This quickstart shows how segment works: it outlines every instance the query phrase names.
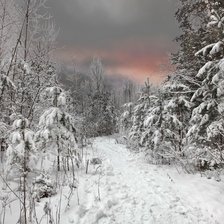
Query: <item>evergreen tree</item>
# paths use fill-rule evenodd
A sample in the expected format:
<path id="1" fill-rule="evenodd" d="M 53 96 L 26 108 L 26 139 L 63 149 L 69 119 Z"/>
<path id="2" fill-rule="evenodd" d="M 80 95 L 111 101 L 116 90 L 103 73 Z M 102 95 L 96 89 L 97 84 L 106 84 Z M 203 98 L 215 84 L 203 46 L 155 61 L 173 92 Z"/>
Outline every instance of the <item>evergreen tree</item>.
<path id="1" fill-rule="evenodd" d="M 218 28 L 220 35 L 215 43 L 209 44 L 204 47 L 196 53 L 196 56 L 209 57 L 210 59 L 198 72 L 197 77 L 201 82 L 201 84 L 192 97 L 191 101 L 195 103 L 195 106 L 192 113 L 191 122 L 191 127 L 188 133 L 188 137 L 196 149 L 196 154 L 198 158 L 197 163 L 200 163 L 199 166 L 205 168 L 212 167 L 223 163 L 223 133 L 224 135 L 223 110 L 224 90 L 223 86 L 224 82 L 223 39 L 223 25 L 224 17 L 222 3 L 221 5 L 218 1 L 214 3 L 212 2 L 207 3 L 210 16 L 210 21 L 208 24 L 208 28 L 210 32 L 217 33 Z"/>
<path id="2" fill-rule="evenodd" d="M 129 133 L 130 130 L 132 126 L 132 122 L 133 112 L 134 104 L 131 102 L 124 104 L 123 107 L 123 112 L 120 117 L 120 126 L 121 126 L 120 128 L 123 133 Z"/>
<path id="3" fill-rule="evenodd" d="M 85 122 L 91 135 L 91 136 L 95 136 L 110 135 L 114 133 L 116 129 L 116 118 L 117 118 L 115 110 L 110 98 L 111 94 L 105 90 L 100 92 L 98 91 L 96 92 L 91 96 L 92 100 L 85 114 Z"/>
<path id="4" fill-rule="evenodd" d="M 89 86 L 90 90 L 89 99 L 89 103 L 88 107 L 84 113 L 84 125 L 86 126 L 89 133 L 88 135 L 91 136 L 109 135 L 113 134 L 116 130 L 117 117 L 114 104 L 112 100 L 112 94 L 109 89 L 106 89 L 106 85 L 104 81 L 104 71 L 103 66 L 99 58 L 94 58 L 90 66 L 90 74 L 91 82 Z"/>
<path id="5" fill-rule="evenodd" d="M 163 162 L 163 159 L 165 155 L 165 151 L 167 150 L 167 146 L 164 141 L 166 137 L 165 129 L 164 124 L 165 124 L 164 120 L 165 116 L 164 106 L 162 93 L 160 92 L 159 91 L 158 95 L 151 95 L 150 97 L 152 104 L 152 105 L 149 109 L 146 114 L 147 114 L 144 120 L 144 124 L 145 128 L 144 132 L 142 133 L 141 144 L 145 146 L 147 150 L 147 152 L 153 160 L 153 162 Z"/>
<path id="6" fill-rule="evenodd" d="M 80 156 L 76 144 L 76 135 L 75 120 L 71 115 L 66 112 L 66 97 L 65 93 L 62 88 L 56 86 L 54 87 L 50 87 L 46 89 L 46 97 L 49 97 L 52 103 L 50 108 L 48 109 L 41 115 L 39 123 L 39 129 L 36 134 L 36 140 L 38 143 L 39 147 L 44 149 L 45 151 L 50 150 L 55 150 L 57 157 L 57 168 L 60 172 L 61 168 L 60 162 L 62 158 L 64 159 L 69 157 Z"/>
<path id="7" fill-rule="evenodd" d="M 7 149 L 7 170 L 14 170 L 11 168 L 16 168 L 17 170 L 18 171 L 24 175 L 27 175 L 27 172 L 31 171 L 33 167 L 34 163 L 33 162 L 35 146 L 34 141 L 34 133 L 28 128 L 29 126 L 29 121 L 26 119 L 21 117 L 21 118 L 15 120 L 12 126 L 12 129 L 9 138 L 9 145 Z"/>
<path id="8" fill-rule="evenodd" d="M 188 130 L 188 123 L 190 119 L 192 102 L 191 104 L 190 99 L 191 94 L 192 96 L 192 91 L 190 90 L 188 85 L 184 85 L 182 77 L 178 74 L 174 74 L 166 80 L 162 86 L 162 88 L 164 95 L 164 100 L 165 104 L 164 109 L 166 113 L 167 120 L 166 121 L 166 129 L 169 129 L 171 134 L 169 141 L 173 144 L 170 150 L 173 155 L 178 153 L 183 155 L 183 149 L 186 142 L 186 134 Z"/>
<path id="9" fill-rule="evenodd" d="M 7 151 L 7 165 L 6 169 L 7 173 L 12 172 L 10 171 L 15 171 L 19 172 L 21 181 L 20 180 L 21 185 L 21 189 L 23 193 L 22 206 L 23 204 L 22 213 L 25 224 L 28 220 L 28 216 L 31 210 L 30 206 L 27 206 L 27 196 L 29 187 L 28 176 L 29 172 L 32 171 L 35 165 L 35 153 L 34 134 L 29 128 L 29 121 L 21 116 L 21 118 L 15 120 L 13 124 L 11 133 L 9 139 L 9 145 Z"/>
<path id="10" fill-rule="evenodd" d="M 211 32 L 207 28 L 209 7 L 206 0 L 179 0 L 179 7 L 176 13 L 176 18 L 180 25 L 180 29 L 182 30 L 182 33 L 176 40 L 180 45 L 179 51 L 175 54 L 174 53 L 173 61 L 177 66 L 177 70 L 187 69 L 188 73 L 190 72 L 194 75 L 209 58 L 210 57 L 198 58 L 194 58 L 195 50 L 200 49 L 206 44 L 214 42 L 219 35 L 220 37 L 220 32 L 216 29 Z M 223 5 L 223 0 L 209 0 L 210 4 L 216 4 Z"/>
<path id="11" fill-rule="evenodd" d="M 144 120 L 147 115 L 147 111 L 148 111 L 151 105 L 150 95 L 152 95 L 152 87 L 149 82 L 149 80 L 148 78 L 146 83 L 145 81 L 145 86 L 142 88 L 140 97 L 136 103 L 135 107 L 133 108 L 133 112 L 131 120 L 132 120 L 132 123 L 129 136 L 133 141 L 137 141 L 137 143 L 141 145 L 140 140 L 144 131 L 145 127 L 144 126 Z"/>

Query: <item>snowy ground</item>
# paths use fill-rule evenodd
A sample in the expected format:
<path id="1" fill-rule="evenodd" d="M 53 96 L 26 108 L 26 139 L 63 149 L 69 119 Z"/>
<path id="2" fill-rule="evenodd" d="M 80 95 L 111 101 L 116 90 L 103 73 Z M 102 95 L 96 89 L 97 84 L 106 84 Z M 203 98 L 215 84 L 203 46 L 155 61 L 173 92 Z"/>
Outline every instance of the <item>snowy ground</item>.
<path id="1" fill-rule="evenodd" d="M 196 175 L 179 174 L 175 169 L 161 167 L 150 165 L 133 155 L 122 145 L 115 144 L 114 139 L 104 138 L 97 138 L 94 143 L 94 147 L 97 151 L 98 155 L 103 159 L 102 172 L 100 172 L 100 167 L 95 175 L 88 175 L 82 183 L 84 191 L 83 198 L 79 198 L 81 204 L 76 211 L 70 211 L 67 217 L 67 223 L 88 224 L 98 223 L 101 224 L 161 224 L 176 224 L 217 223 L 223 223 L 224 217 L 224 183 L 206 179 Z M 99 184 L 100 200 L 99 199 L 98 186 Z"/>
<path id="2" fill-rule="evenodd" d="M 124 145 L 116 144 L 113 138 L 104 137 L 95 139 L 93 146 L 93 156 L 102 158 L 103 161 L 102 166 L 97 166 L 90 165 L 87 176 L 83 170 L 77 174 L 80 183 L 78 188 L 78 192 L 75 192 L 70 203 L 70 207 L 66 209 L 69 188 L 64 188 L 60 195 L 55 196 L 49 199 L 45 199 L 36 205 L 36 209 L 39 217 L 42 216 L 43 206 L 47 200 L 52 206 L 52 215 L 56 214 L 60 200 L 62 202 L 60 206 L 61 214 L 61 224 L 67 224 L 71 223 L 78 224 L 180 224 L 195 224 L 199 223 L 204 224 L 223 223 L 224 217 L 224 181 L 218 182 L 212 179 L 207 179 L 199 175 L 179 174 L 176 169 L 162 166 L 150 165 L 145 162 L 143 158 L 138 155 L 130 153 Z M 14 224 L 18 219 L 17 212 L 18 214 L 18 203 L 13 202 L 6 215 L 6 224 Z M 43 218 L 41 223 L 48 223 Z"/>

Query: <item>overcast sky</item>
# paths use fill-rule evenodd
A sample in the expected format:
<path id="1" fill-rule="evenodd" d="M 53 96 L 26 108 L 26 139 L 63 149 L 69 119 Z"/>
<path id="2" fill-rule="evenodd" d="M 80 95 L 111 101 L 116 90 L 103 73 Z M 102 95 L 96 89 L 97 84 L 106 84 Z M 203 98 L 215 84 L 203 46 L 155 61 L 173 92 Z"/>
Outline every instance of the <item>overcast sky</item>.
<path id="1" fill-rule="evenodd" d="M 168 52 L 172 50 L 176 45 L 171 41 L 178 35 L 178 26 L 175 20 L 174 16 L 177 0 L 48 0 L 53 15 L 57 24 L 60 28 L 60 33 L 58 37 L 58 44 L 61 50 L 58 53 L 63 60 L 69 61 L 73 60 L 82 68 L 86 67 L 93 56 L 98 56 L 102 58 L 105 66 L 105 70 L 110 74 L 119 74 L 131 77 L 137 80 L 143 81 L 148 75 L 155 81 L 161 80 L 161 76 L 164 72 L 161 73 L 161 64 L 168 64 Z"/>

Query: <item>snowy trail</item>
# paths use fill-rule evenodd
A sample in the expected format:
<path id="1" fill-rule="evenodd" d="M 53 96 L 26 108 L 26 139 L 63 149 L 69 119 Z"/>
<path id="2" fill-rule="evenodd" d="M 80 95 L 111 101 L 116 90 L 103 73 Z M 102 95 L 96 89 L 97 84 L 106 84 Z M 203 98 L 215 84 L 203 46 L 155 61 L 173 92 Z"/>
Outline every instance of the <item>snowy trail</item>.
<path id="1" fill-rule="evenodd" d="M 176 186 L 174 181 L 169 176 L 167 172 L 156 166 L 151 166 L 145 163 L 141 163 L 131 155 L 123 145 L 116 144 L 113 139 L 105 138 L 98 138 L 94 143 L 94 148 L 96 148 L 98 156 L 103 159 L 102 171 L 97 174 L 88 176 L 81 186 L 84 190 L 84 194 L 80 199 L 81 204 L 76 211 L 70 212 L 69 216 L 68 223 L 87 224 L 155 224 L 194 224 L 198 223 L 203 224 L 219 223 L 214 219 L 199 208 L 196 203 L 192 203 L 193 200 L 189 201 L 181 193 Z M 99 202 L 99 191 L 101 200 Z"/>

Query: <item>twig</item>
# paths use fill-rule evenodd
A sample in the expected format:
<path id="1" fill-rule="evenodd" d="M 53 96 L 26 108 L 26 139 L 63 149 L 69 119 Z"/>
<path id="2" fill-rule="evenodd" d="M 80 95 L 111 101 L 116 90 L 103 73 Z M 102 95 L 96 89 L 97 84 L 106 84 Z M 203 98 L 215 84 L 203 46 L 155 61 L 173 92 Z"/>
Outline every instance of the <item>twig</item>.
<path id="1" fill-rule="evenodd" d="M 3 181 L 9 189 L 19 200 L 22 204 L 23 205 L 24 205 L 22 200 L 20 198 L 9 185 L 6 181 L 2 176 L 0 173 L 0 177 L 1 177 Z"/>

